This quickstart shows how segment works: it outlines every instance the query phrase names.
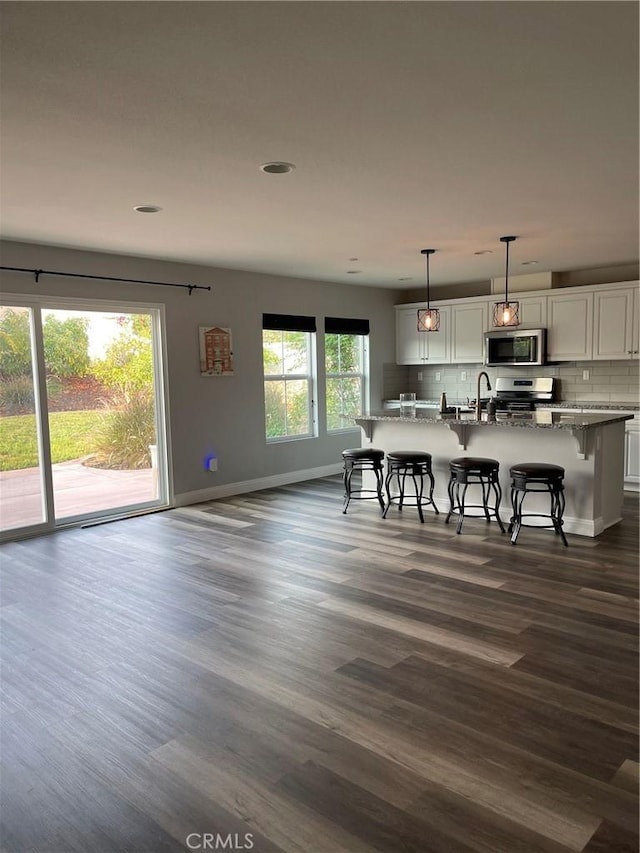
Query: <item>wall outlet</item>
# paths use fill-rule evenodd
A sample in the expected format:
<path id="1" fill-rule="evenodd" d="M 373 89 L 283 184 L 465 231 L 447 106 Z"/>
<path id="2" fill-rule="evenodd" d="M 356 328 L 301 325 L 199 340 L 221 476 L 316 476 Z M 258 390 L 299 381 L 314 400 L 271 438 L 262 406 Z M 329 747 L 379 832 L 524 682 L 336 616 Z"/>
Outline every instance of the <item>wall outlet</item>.
<path id="1" fill-rule="evenodd" d="M 214 472 L 218 470 L 218 461 L 216 457 L 211 457 L 208 461 L 208 465 L 207 467 L 209 472 Z"/>
<path id="2" fill-rule="evenodd" d="M 467 381 L 467 373 L 466 371 L 462 371 L 460 375 L 460 378 L 462 382 Z"/>
<path id="3" fill-rule="evenodd" d="M 420 383 L 423 379 L 423 374 L 420 370 L 417 374 L 417 378 Z"/>
<path id="4" fill-rule="evenodd" d="M 589 370 L 583 370 L 582 376 L 583 380 L 584 381 L 588 381 L 590 376 L 590 374 Z"/>
<path id="5" fill-rule="evenodd" d="M 441 373 L 440 371 L 436 371 L 435 374 L 435 380 L 436 382 L 440 382 L 441 380 Z"/>

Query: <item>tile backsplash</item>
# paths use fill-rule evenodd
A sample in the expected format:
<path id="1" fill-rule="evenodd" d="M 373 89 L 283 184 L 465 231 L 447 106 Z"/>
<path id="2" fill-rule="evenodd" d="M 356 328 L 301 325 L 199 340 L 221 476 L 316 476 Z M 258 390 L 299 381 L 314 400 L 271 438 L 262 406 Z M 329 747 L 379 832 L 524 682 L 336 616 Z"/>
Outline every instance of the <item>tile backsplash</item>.
<path id="1" fill-rule="evenodd" d="M 566 401 L 639 403 L 639 364 L 637 360 L 622 361 L 568 362 L 536 367 L 508 368 L 486 368 L 479 364 L 419 366 L 385 364 L 383 375 L 383 399 L 395 399 L 403 392 L 415 392 L 419 399 L 438 399 L 443 391 L 450 402 L 463 401 L 476 396 L 476 379 L 479 371 L 486 370 L 493 385 L 498 376 L 518 376 L 522 377 L 553 376 L 558 380 L 557 398 Z M 484 380 L 482 386 L 482 396 L 486 396 Z M 584 378 L 584 371 L 588 371 L 588 378 Z"/>

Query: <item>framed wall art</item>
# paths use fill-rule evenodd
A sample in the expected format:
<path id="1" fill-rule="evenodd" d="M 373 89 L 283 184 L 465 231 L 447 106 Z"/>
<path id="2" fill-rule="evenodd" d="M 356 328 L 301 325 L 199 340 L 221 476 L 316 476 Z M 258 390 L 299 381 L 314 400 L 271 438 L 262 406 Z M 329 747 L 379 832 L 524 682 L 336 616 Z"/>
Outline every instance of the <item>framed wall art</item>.
<path id="1" fill-rule="evenodd" d="M 233 364 L 232 333 L 229 327 L 199 327 L 200 359 L 200 373 L 204 376 L 230 376 L 234 374 Z"/>

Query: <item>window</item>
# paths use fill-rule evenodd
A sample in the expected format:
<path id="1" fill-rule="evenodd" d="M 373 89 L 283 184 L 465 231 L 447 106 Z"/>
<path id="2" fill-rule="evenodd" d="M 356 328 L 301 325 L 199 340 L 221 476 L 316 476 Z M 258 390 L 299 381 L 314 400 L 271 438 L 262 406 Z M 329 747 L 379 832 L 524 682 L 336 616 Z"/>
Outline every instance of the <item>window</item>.
<path id="1" fill-rule="evenodd" d="M 354 418 L 363 413 L 366 399 L 366 345 L 369 328 L 368 321 L 326 317 L 325 322 L 325 358 L 327 431 L 331 432 L 355 427 Z"/>
<path id="2" fill-rule="evenodd" d="M 312 340 L 315 329 L 315 318 L 286 315 L 265 315 L 263 317 L 263 355 L 266 437 L 268 441 L 307 437 L 313 436 L 313 361 Z"/>

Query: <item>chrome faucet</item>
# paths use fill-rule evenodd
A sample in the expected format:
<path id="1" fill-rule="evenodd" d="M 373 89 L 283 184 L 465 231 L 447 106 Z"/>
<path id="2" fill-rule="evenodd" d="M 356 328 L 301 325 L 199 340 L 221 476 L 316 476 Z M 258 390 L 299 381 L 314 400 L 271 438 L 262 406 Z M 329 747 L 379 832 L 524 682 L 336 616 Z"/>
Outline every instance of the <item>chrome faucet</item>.
<path id="1" fill-rule="evenodd" d="M 481 378 L 484 376 L 486 380 L 487 390 L 491 390 L 491 386 L 489 377 L 486 371 L 480 371 L 477 377 L 477 390 L 476 397 L 475 414 L 475 418 L 477 421 L 481 421 L 481 405 L 480 392 Z"/>

